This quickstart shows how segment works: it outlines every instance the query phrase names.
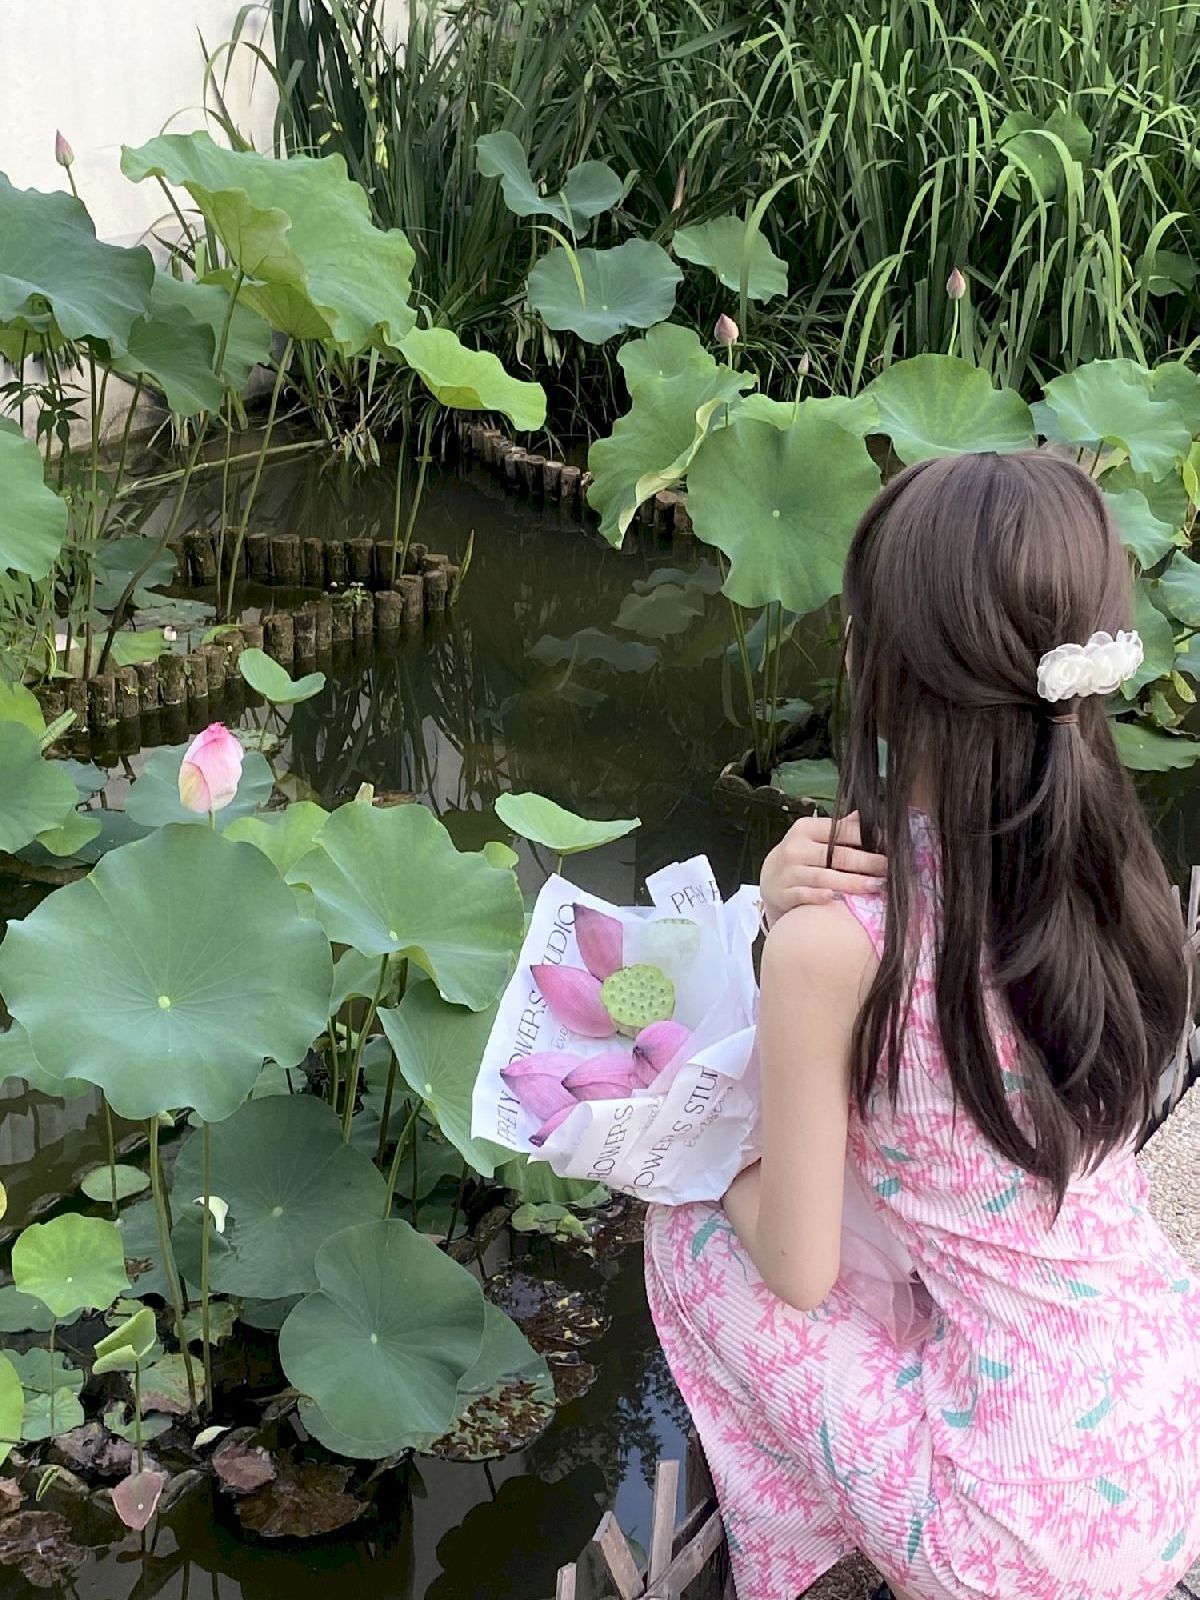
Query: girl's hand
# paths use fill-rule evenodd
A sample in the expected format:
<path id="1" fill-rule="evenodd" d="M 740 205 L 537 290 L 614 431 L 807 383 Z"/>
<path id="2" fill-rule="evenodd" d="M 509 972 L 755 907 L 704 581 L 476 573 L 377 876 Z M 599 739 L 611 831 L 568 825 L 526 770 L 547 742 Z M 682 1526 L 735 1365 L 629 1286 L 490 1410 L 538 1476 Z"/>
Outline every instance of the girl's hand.
<path id="1" fill-rule="evenodd" d="M 837 829 L 832 869 L 826 863 L 833 824 L 830 818 L 819 816 L 799 819 L 766 858 L 761 875 L 760 888 L 768 927 L 796 906 L 828 903 L 841 894 L 878 894 L 887 878 L 887 858 L 863 851 L 857 813 L 843 819 Z"/>

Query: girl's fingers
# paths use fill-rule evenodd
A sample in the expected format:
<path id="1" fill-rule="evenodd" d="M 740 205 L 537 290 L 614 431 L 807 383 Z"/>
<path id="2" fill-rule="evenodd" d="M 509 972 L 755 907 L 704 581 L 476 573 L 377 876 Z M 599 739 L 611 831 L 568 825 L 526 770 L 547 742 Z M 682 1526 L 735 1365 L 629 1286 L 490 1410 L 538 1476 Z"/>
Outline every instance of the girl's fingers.
<path id="1" fill-rule="evenodd" d="M 805 871 L 802 890 L 826 890 L 834 894 L 871 895 L 878 894 L 884 885 L 880 877 L 841 871 L 824 867 L 808 867 Z"/>
<path id="2" fill-rule="evenodd" d="M 836 846 L 833 853 L 832 864 L 837 870 L 873 877 L 886 877 L 888 868 L 887 857 L 859 850 Z"/>

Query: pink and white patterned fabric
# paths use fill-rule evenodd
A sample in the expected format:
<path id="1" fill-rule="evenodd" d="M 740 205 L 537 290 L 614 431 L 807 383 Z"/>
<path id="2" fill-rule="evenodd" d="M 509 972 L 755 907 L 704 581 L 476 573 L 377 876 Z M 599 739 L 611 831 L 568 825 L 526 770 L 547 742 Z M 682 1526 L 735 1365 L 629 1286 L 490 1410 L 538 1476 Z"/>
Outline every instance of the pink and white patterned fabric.
<path id="1" fill-rule="evenodd" d="M 652 1208 L 645 1240 L 650 1305 L 672 1372 L 695 1420 L 722 1503 L 739 1600 L 792 1600 L 852 1549 L 860 1549 L 895 1583 L 924 1600 L 1156 1600 L 1166 1597 L 1200 1552 L 1200 1287 L 1148 1214 L 1146 1184 L 1129 1149 L 1073 1181 L 1056 1220 L 1043 1187 L 999 1154 L 954 1101 L 933 1002 L 935 879 L 933 845 L 921 839 L 923 943 L 895 1110 L 881 1088 L 864 1118 L 851 1114 L 848 1157 L 893 1235 L 907 1248 L 935 1307 L 932 1330 L 918 1345 L 900 1345 L 841 1281 L 816 1312 L 798 1313 L 767 1290 L 719 1205 Z M 995 1027 L 1014 1110 L 1023 1115 L 1018 1053 L 1012 1034 Z M 845 901 L 881 950 L 886 910 L 880 899 Z"/>

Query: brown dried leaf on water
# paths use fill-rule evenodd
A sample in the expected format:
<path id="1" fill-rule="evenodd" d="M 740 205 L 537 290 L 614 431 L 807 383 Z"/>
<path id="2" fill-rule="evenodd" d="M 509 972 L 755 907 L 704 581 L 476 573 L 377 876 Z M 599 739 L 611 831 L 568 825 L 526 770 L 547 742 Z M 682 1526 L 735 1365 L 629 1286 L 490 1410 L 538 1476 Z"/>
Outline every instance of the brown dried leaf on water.
<path id="1" fill-rule="evenodd" d="M 113 1506 L 121 1520 L 131 1530 L 141 1532 L 154 1516 L 169 1476 L 161 1471 L 145 1470 L 130 1475 L 111 1489 Z"/>
<path id="2" fill-rule="evenodd" d="M 584 1345 L 600 1337 L 607 1329 L 610 1319 L 587 1295 L 552 1281 L 540 1279 L 524 1273 L 510 1270 L 495 1275 L 484 1282 L 484 1294 L 516 1322 L 533 1348 L 542 1355 Z"/>
<path id="3" fill-rule="evenodd" d="M 214 1472 L 224 1486 L 236 1493 L 247 1494 L 259 1489 L 274 1480 L 277 1470 L 275 1460 L 265 1448 L 235 1439 L 228 1442 L 215 1452 L 212 1461 Z"/>
<path id="4" fill-rule="evenodd" d="M 334 1532 L 357 1519 L 366 1509 L 366 1503 L 345 1491 L 352 1468 L 327 1464 L 280 1461 L 274 1481 L 238 1502 L 238 1514 L 243 1526 L 265 1538 L 310 1538 Z"/>
<path id="5" fill-rule="evenodd" d="M 0 1478 L 0 1516 L 10 1513 L 18 1509 L 24 1500 L 24 1492 L 16 1479 L 8 1478 Z"/>
<path id="6" fill-rule="evenodd" d="M 547 1359 L 554 1384 L 558 1406 L 562 1406 L 580 1398 L 590 1390 L 596 1380 L 596 1368 L 590 1363 L 582 1359 L 576 1350 L 558 1351 Z"/>
<path id="7" fill-rule="evenodd" d="M 32 1510 L 18 1512 L 0 1519 L 0 1566 L 16 1567 L 31 1586 L 48 1589 L 67 1582 L 71 1575 L 87 1558 L 87 1552 L 71 1540 L 67 1520 L 59 1512 Z"/>
<path id="8" fill-rule="evenodd" d="M 599 1262 L 618 1258 L 625 1250 L 643 1243 L 646 1208 L 644 1203 L 627 1196 L 614 1196 L 613 1203 L 599 1212 L 591 1236 L 591 1251 Z"/>
<path id="9" fill-rule="evenodd" d="M 133 1445 L 117 1437 L 99 1422 L 94 1421 L 57 1436 L 54 1444 L 55 1452 L 67 1466 L 75 1471 L 113 1478 L 123 1476 L 130 1471 L 135 1453 Z"/>
<path id="10" fill-rule="evenodd" d="M 475 1462 L 498 1458 L 526 1448 L 546 1429 L 555 1412 L 554 1396 L 544 1383 L 523 1379 L 505 1384 L 473 1401 L 459 1418 L 451 1432 L 432 1444 L 425 1453 L 451 1461 Z"/>

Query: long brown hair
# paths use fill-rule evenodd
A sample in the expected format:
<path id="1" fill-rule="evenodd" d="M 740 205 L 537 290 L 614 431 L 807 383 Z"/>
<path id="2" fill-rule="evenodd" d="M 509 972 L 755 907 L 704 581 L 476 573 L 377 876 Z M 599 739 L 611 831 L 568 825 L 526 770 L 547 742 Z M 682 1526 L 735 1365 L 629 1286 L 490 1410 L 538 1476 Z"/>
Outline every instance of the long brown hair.
<path id="1" fill-rule="evenodd" d="M 1019 1167 L 1045 1179 L 1059 1204 L 1071 1176 L 1135 1136 L 1147 1125 L 1161 1072 L 1178 1041 L 1188 1003 L 1180 918 L 1133 787 L 1118 758 L 1101 697 L 1049 704 L 1037 695 L 1038 660 L 1054 646 L 1129 627 L 1132 603 L 1129 564 L 1095 483 L 1072 464 L 1045 452 L 965 455 L 920 463 L 891 480 L 858 525 L 845 570 L 850 700 L 838 813 L 859 810 L 866 845 L 889 853 L 889 918 L 880 967 L 857 1021 L 852 1081 L 864 1109 L 882 1067 L 894 1099 L 917 952 L 910 931 L 915 894 L 909 803 L 923 796 L 939 842 L 936 1013 L 956 1095 L 994 1146 Z M 988 989 L 1006 1003 L 1023 1050 L 1027 1116 L 1015 1117 L 988 1022 Z"/>

